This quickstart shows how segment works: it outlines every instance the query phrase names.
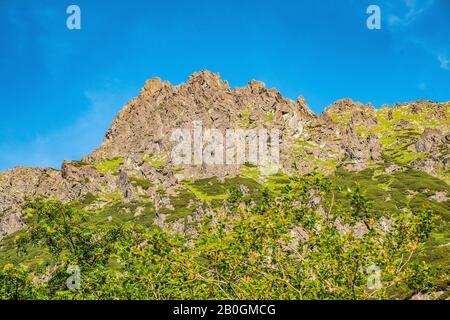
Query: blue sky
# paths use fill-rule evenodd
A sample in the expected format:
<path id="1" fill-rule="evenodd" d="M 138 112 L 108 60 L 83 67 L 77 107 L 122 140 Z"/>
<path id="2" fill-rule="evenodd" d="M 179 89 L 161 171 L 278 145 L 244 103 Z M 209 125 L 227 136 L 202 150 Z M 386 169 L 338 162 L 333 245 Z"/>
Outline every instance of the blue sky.
<path id="1" fill-rule="evenodd" d="M 450 0 L 401 0 L 283 1 L 232 1 L 160 1 L 52 0 L 0 0 L 0 170 L 22 165 L 58 168 L 64 159 L 79 159 L 101 143 L 104 134 L 115 115 L 127 100 L 137 95 L 146 79 L 157 76 L 176 84 L 184 82 L 191 73 L 203 69 L 219 72 L 232 86 L 243 86 L 251 79 L 263 80 L 270 87 L 275 87 L 286 96 L 293 99 L 302 94 L 312 109 L 319 113 L 335 100 L 347 97 L 364 102 L 371 102 L 377 106 L 420 99 L 450 101 Z M 66 25 L 66 9 L 71 3 L 81 7 L 82 30 L 67 30 Z M 371 3 L 381 7 L 382 30 L 368 30 L 366 26 L 366 9 Z"/>

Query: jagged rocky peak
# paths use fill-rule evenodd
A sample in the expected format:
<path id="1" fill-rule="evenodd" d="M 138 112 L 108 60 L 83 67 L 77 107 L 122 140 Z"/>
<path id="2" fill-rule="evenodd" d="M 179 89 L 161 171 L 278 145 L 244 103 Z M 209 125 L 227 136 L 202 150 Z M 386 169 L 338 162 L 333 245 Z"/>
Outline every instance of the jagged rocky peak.
<path id="1" fill-rule="evenodd" d="M 230 89 L 227 81 L 222 80 L 219 73 L 214 73 L 208 70 L 204 70 L 197 72 L 193 73 L 188 79 L 186 84 L 192 88 L 197 89 L 207 89 L 205 88 L 211 89 L 229 91 Z"/>
<path id="2" fill-rule="evenodd" d="M 151 79 L 146 82 L 139 96 L 131 101 L 120 111 L 106 134 L 102 145 L 84 160 L 91 163 L 118 156 L 127 157 L 131 154 L 141 155 L 167 152 L 171 144 L 169 140 L 172 132 L 175 128 L 191 128 L 193 121 L 201 121 L 205 127 L 224 129 L 246 126 L 251 127 L 274 127 L 296 131 L 299 127 L 301 121 L 305 122 L 314 116 L 303 98 L 299 98 L 297 103 L 285 98 L 275 89 L 267 89 L 263 82 L 252 80 L 244 87 L 231 90 L 227 81 L 221 79 L 219 74 L 204 70 L 192 74 L 185 83 L 175 86 L 158 78 Z"/>
<path id="3" fill-rule="evenodd" d="M 243 88 L 253 94 L 261 94 L 267 92 L 266 85 L 264 82 L 256 80 L 250 80 L 245 88 Z M 272 90 L 274 96 L 276 96 L 278 92 L 276 90 Z"/>
<path id="4" fill-rule="evenodd" d="M 356 102 L 354 101 L 350 98 L 344 98 L 346 99 L 342 99 L 335 102 L 324 110 L 323 114 L 328 115 L 333 114 L 331 113 L 336 113 L 340 114 L 349 112 L 353 113 L 354 112 L 371 112 L 376 111 L 374 107 L 370 102 L 365 105 L 364 105 L 360 102 Z"/>
<path id="5" fill-rule="evenodd" d="M 141 96 L 149 95 L 153 95 L 157 93 L 160 93 L 162 90 L 171 88 L 171 85 L 169 81 L 164 81 L 164 82 L 158 77 L 157 77 L 147 80 L 144 86 L 141 90 Z"/>
<path id="6" fill-rule="evenodd" d="M 117 116 L 105 136 L 104 141 L 100 147 L 84 159 L 88 163 L 93 163 L 122 156 L 126 160 L 137 165 L 146 155 L 169 154 L 172 144 L 170 140 L 171 134 L 175 128 L 192 129 L 193 121 L 201 121 L 204 128 L 215 128 L 221 130 L 240 127 L 253 128 L 263 127 L 281 129 L 283 136 L 290 143 L 297 138 L 301 128 L 308 127 L 316 129 L 304 130 L 303 137 L 314 140 L 318 145 L 327 145 L 336 152 L 343 153 L 353 145 L 363 149 L 359 158 L 351 154 L 350 159 L 361 159 L 361 167 L 365 167 L 368 157 L 379 161 L 381 152 L 380 141 L 380 119 L 384 117 L 389 121 L 394 120 L 401 130 L 409 117 L 394 110 L 400 109 L 414 114 L 427 107 L 426 117 L 445 119 L 450 105 L 423 101 L 397 105 L 393 107 L 385 106 L 380 110 L 375 109 L 371 103 L 363 104 L 348 98 L 337 101 L 325 109 L 324 113 L 320 116 L 315 115 L 308 107 L 304 98 L 300 96 L 296 102 L 285 98 L 274 88 L 267 88 L 263 82 L 251 79 L 246 86 L 231 90 L 227 81 L 221 79 L 220 74 L 202 70 L 191 75 L 186 82 L 175 86 L 158 78 L 148 80 L 137 98 L 130 100 Z"/>
<path id="7" fill-rule="evenodd" d="M 439 105 L 439 103 L 434 102 L 430 100 L 418 100 L 416 101 L 407 102 L 401 103 L 396 103 L 392 106 L 395 110 L 396 109 L 406 108 L 413 112 L 417 113 L 422 111 L 424 107 L 427 108 L 433 107 Z"/>
<path id="8" fill-rule="evenodd" d="M 425 115 L 429 119 L 438 119 L 444 120 L 448 119 L 448 111 L 450 106 L 450 102 L 435 102 L 428 100 L 419 100 L 415 101 L 406 103 L 398 103 L 394 105 L 392 109 L 399 110 L 406 110 L 410 113 L 414 115 Z"/>

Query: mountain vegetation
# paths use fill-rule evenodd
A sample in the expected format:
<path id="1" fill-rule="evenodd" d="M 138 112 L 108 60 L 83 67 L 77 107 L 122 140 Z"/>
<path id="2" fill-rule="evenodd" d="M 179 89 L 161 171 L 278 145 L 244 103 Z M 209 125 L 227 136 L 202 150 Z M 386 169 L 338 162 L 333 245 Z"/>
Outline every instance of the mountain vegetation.
<path id="1" fill-rule="evenodd" d="M 450 292 L 450 103 L 419 101 L 376 108 L 346 99 L 336 102 L 319 115 L 313 114 L 302 97 L 295 102 L 285 98 L 275 89 L 267 89 L 262 82 L 251 80 L 246 87 L 232 89 L 216 74 L 202 70 L 192 75 L 186 83 L 176 86 L 158 79 L 149 79 L 138 96 L 127 103 L 114 120 L 101 146 L 79 161 L 65 161 L 60 169 L 19 167 L 0 173 L 0 299 L 408 299 L 448 299 Z M 204 128 L 278 129 L 280 133 L 280 164 L 276 171 L 252 163 L 229 165 L 175 165 L 171 159 L 171 132 L 178 127 L 191 130 L 193 121 L 201 121 Z"/>

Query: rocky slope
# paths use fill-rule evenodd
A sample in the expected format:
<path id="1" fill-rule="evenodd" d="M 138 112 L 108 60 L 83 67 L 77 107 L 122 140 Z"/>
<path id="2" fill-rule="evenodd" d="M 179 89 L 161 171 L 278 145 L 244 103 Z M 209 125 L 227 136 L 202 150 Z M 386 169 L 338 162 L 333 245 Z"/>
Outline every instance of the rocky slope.
<path id="1" fill-rule="evenodd" d="M 196 180 L 212 178 L 222 182 L 239 177 L 251 178 L 258 182 L 270 180 L 258 171 L 249 173 L 248 167 L 241 165 L 193 165 L 177 166 L 171 161 L 170 153 L 174 144 L 170 139 L 172 131 L 177 128 L 192 129 L 193 121 L 202 121 L 203 128 L 215 128 L 223 131 L 231 128 L 264 129 L 278 129 L 280 133 L 280 160 L 283 173 L 306 173 L 316 170 L 332 173 L 339 169 L 350 171 L 359 171 L 379 165 L 388 173 L 411 169 L 423 171 L 439 179 L 441 184 L 450 183 L 450 103 L 439 103 L 423 101 L 385 106 L 378 110 L 369 104 L 363 105 L 350 99 L 341 100 L 328 107 L 320 116 L 312 113 L 303 98 L 299 97 L 297 102 L 284 98 L 276 89 L 268 89 L 262 82 L 250 81 L 246 87 L 233 89 L 217 74 L 205 70 L 190 76 L 186 83 L 174 86 L 157 78 L 148 80 L 138 96 L 127 103 L 115 118 L 100 147 L 80 161 L 64 161 L 61 170 L 30 168 L 15 168 L 0 174 L 0 240 L 5 236 L 22 228 L 21 207 L 25 201 L 43 197 L 70 201 L 92 195 L 100 199 L 94 204 L 98 209 L 108 203 L 108 197 L 119 197 L 124 203 L 137 202 L 151 204 L 157 212 L 162 214 L 177 208 L 184 210 L 197 200 L 206 201 L 220 199 L 220 196 L 202 197 L 201 188 L 194 185 Z M 447 203 L 449 195 L 445 190 L 433 195 L 441 202 Z M 182 198 L 187 189 L 192 192 L 200 199 Z M 145 205 L 141 205 L 140 210 L 145 210 Z"/>

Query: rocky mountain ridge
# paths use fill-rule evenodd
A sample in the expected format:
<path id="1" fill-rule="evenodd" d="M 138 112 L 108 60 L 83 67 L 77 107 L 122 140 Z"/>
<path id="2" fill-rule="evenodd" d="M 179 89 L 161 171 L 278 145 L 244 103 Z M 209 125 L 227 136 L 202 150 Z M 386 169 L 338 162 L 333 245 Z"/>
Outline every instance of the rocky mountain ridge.
<path id="1" fill-rule="evenodd" d="M 174 143 L 170 141 L 171 132 L 176 128 L 192 129 L 192 121 L 201 121 L 204 128 L 215 128 L 225 130 L 230 128 L 267 129 L 277 129 L 281 132 L 280 143 L 281 168 L 284 173 L 307 173 L 315 170 L 331 173 L 340 167 L 350 171 L 359 171 L 379 163 L 389 164 L 389 170 L 406 167 L 426 172 L 449 183 L 450 179 L 450 103 L 423 101 L 385 106 L 378 110 L 370 104 L 363 105 L 350 99 L 341 100 L 326 108 L 322 115 L 315 115 L 300 96 L 296 102 L 285 98 L 275 89 L 267 89 L 264 83 L 252 80 L 245 87 L 232 89 L 218 74 L 207 71 L 200 71 L 190 76 L 186 83 L 174 86 L 157 78 L 148 80 L 138 96 L 127 103 L 116 117 L 106 134 L 102 145 L 80 161 L 64 161 L 61 170 L 17 167 L 0 174 L 0 239 L 22 227 L 21 208 L 24 202 L 41 197 L 59 199 L 67 202 L 91 194 L 120 194 L 126 202 L 146 198 L 158 209 L 172 207 L 170 196 L 184 188 L 183 181 L 215 177 L 221 180 L 242 174 L 242 165 L 196 166 L 174 166 L 169 155 Z"/>

